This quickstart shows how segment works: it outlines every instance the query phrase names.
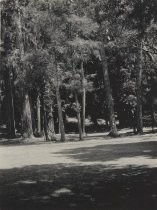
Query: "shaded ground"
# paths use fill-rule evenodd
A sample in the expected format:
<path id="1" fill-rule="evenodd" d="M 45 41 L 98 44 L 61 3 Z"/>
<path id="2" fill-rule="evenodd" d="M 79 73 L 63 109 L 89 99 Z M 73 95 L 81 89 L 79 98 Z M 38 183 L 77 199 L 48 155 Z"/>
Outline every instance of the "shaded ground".
<path id="1" fill-rule="evenodd" d="M 106 139 L 102 136 L 96 136 L 93 140 L 81 142 L 55 143 L 49 143 L 34 145 L 0 146 L 0 210 L 90 210 L 157 210 L 157 147 L 156 134 L 148 134 L 143 136 L 134 136 L 115 139 Z"/>

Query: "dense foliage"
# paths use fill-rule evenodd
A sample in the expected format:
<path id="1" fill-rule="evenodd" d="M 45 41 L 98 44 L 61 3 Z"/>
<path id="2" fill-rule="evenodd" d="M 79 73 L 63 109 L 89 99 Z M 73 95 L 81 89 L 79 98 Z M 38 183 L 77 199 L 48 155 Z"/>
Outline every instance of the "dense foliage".
<path id="1" fill-rule="evenodd" d="M 134 132 L 143 133 L 143 126 L 155 126 L 155 109 L 157 105 L 157 40 L 156 36 L 157 32 L 157 0 L 43 0 L 1 0 L 1 31 L 0 44 L 1 57 L 0 82 L 0 123 L 7 125 L 8 133 L 10 137 L 15 137 L 19 132 L 24 138 L 29 138 L 33 136 L 45 136 L 46 140 L 51 140 L 55 139 L 55 132 L 61 132 L 61 141 L 65 141 L 65 132 L 79 131 L 79 140 L 82 140 L 86 132 L 91 129 L 85 128 L 87 118 L 92 122 L 96 131 L 110 129 L 109 135 L 114 136 L 118 136 L 117 125 L 119 128 L 128 127 L 134 128 Z M 74 125 L 70 125 L 69 119 L 77 117 L 78 123 L 78 129 Z M 100 125 L 100 119 L 105 121 L 103 128 Z"/>

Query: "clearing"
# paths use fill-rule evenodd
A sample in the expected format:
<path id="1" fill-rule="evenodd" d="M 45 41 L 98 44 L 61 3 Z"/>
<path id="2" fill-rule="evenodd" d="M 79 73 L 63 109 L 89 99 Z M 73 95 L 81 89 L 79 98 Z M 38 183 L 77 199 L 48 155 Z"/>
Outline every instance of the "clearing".
<path id="1" fill-rule="evenodd" d="M 86 141 L 77 142 L 55 143 L 39 143 L 24 145 L 4 145 L 0 146 L 0 210 L 157 210 L 157 139 L 156 134 L 146 134 L 141 136 L 134 136 L 122 137 L 114 139 L 106 138 L 102 135 L 95 135 L 95 137 L 88 136 Z"/>

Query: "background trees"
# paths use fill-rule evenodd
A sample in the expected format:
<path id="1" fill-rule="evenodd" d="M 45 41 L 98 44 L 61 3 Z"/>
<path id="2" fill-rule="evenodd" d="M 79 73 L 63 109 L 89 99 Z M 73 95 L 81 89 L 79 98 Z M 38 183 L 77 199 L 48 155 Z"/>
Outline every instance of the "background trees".
<path id="1" fill-rule="evenodd" d="M 157 19 L 156 12 L 157 5 L 155 0 L 148 1 L 144 0 L 139 1 L 135 0 L 90 1 L 86 0 L 78 1 L 76 0 L 72 1 L 64 0 L 58 1 L 52 0 L 42 1 L 16 0 L 12 1 L 9 0 L 1 2 L 1 21 L 2 25 L 1 30 L 1 57 L 2 57 L 0 74 L 1 76 L 1 113 L 7 109 L 6 114 L 1 114 L 1 121 L 7 125 L 9 137 L 14 137 L 17 133 L 21 133 L 23 137 L 40 136 L 44 135 L 47 140 L 51 140 L 55 139 L 55 132 L 60 132 L 62 141 L 65 141 L 65 133 L 70 112 L 75 118 L 77 115 L 79 136 L 80 140 L 88 129 L 85 125 L 85 119 L 88 117 L 95 125 L 96 130 L 100 129 L 98 118 L 106 121 L 103 130 L 108 129 L 108 121 L 110 129 L 110 135 L 114 136 L 118 136 L 117 126 L 122 127 L 128 126 L 134 128 L 134 132 L 142 133 L 143 125 L 150 124 L 154 127 L 155 120 L 156 94 L 157 45 L 156 34 L 156 23 Z"/>

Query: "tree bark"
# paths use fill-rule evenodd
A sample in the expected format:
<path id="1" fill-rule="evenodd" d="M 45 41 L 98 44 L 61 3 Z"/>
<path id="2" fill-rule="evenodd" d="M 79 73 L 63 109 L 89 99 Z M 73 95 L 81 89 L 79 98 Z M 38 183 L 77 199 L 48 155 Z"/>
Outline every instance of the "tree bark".
<path id="1" fill-rule="evenodd" d="M 103 45 L 103 43 L 101 43 L 100 47 L 100 51 L 102 66 L 104 79 L 104 83 L 106 95 L 106 101 L 109 113 L 110 130 L 110 131 L 109 135 L 114 137 L 118 136 L 118 132 L 117 130 L 115 117 L 114 110 L 114 106 L 111 90 L 109 77 L 107 61 L 105 49 Z"/>
<path id="2" fill-rule="evenodd" d="M 85 120 L 86 106 L 86 94 L 85 81 L 84 70 L 83 66 L 83 62 L 81 62 L 82 77 L 82 85 L 83 89 L 82 102 L 82 128 L 83 136 L 87 135 L 86 134 L 85 127 Z"/>
<path id="3" fill-rule="evenodd" d="M 46 139 L 47 141 L 51 141 L 56 140 L 55 133 L 54 125 L 53 112 L 52 106 L 50 106 L 50 111 L 49 109 L 47 113 L 46 111 Z"/>
<path id="4" fill-rule="evenodd" d="M 40 136 L 41 134 L 41 114 L 40 105 L 41 107 L 40 98 L 38 94 L 37 101 L 37 132 Z"/>
<path id="5" fill-rule="evenodd" d="M 151 107 L 151 121 L 152 131 L 154 134 L 154 127 L 155 119 L 155 115 L 154 104 L 152 104 Z"/>
<path id="6" fill-rule="evenodd" d="M 7 107 L 8 113 L 7 127 L 8 133 L 10 138 L 15 138 L 16 134 L 15 128 L 15 124 L 14 109 L 14 104 L 13 91 L 12 80 L 10 71 L 8 71 L 7 76 L 7 83 L 6 81 L 7 90 L 6 88 L 7 100 L 8 102 L 7 103 L 8 109 Z"/>
<path id="7" fill-rule="evenodd" d="M 46 141 L 50 140 L 49 139 L 48 137 L 48 133 L 47 124 L 48 124 L 47 121 L 47 116 L 46 111 L 45 104 L 43 101 L 43 128 Z"/>
<path id="8" fill-rule="evenodd" d="M 30 103 L 28 93 L 25 93 L 24 97 L 23 108 L 22 123 L 22 134 L 24 138 L 29 138 L 33 136 L 32 122 L 31 113 Z"/>
<path id="9" fill-rule="evenodd" d="M 2 118 L 2 105 L 1 94 L 0 97 L 0 126 L 1 126 L 3 121 Z"/>
<path id="10" fill-rule="evenodd" d="M 44 136 L 45 129 L 44 131 L 44 124 L 45 126 L 44 121 L 44 115 L 45 111 L 44 102 L 44 95 L 42 90 L 41 95 L 41 101 L 40 99 L 41 105 L 41 132 Z"/>
<path id="11" fill-rule="evenodd" d="M 142 134 L 143 132 L 143 127 L 142 110 L 142 88 L 141 90 L 142 82 L 142 75 L 143 71 L 142 66 L 142 40 L 141 40 L 139 48 L 138 59 L 138 70 L 137 74 L 136 87 L 137 103 L 136 111 L 137 121 L 137 132 L 138 134 Z"/>
<path id="12" fill-rule="evenodd" d="M 17 11 L 17 21 L 16 21 L 18 33 L 18 44 L 20 52 L 20 54 L 21 60 L 24 55 L 24 47 L 23 43 L 22 30 L 21 19 L 21 15 L 19 7 L 19 0 L 15 0 L 16 7 Z"/>
<path id="13" fill-rule="evenodd" d="M 77 93 L 75 93 L 76 109 L 78 122 L 78 126 L 79 136 L 79 140 L 83 140 L 82 132 L 81 123 L 81 118 L 79 104 Z"/>
<path id="14" fill-rule="evenodd" d="M 56 88 L 56 94 L 58 109 L 58 114 L 59 124 L 59 128 L 61 136 L 61 140 L 63 143 L 66 139 L 65 136 L 65 132 L 63 118 L 62 109 L 61 105 L 61 101 L 59 89 L 59 85 L 57 83 Z"/>

